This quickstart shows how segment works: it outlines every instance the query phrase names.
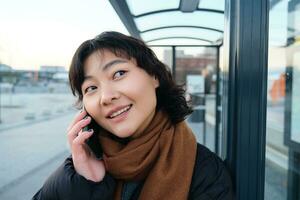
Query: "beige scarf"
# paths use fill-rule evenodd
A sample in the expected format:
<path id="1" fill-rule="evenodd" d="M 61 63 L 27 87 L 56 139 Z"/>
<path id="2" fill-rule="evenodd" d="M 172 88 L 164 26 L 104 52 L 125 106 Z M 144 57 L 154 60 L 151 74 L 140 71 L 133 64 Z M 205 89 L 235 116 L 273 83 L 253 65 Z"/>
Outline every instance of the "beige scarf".
<path id="1" fill-rule="evenodd" d="M 158 111 L 145 131 L 139 135 L 133 135 L 132 140 L 125 145 L 118 142 L 108 137 L 100 137 L 104 153 L 104 160 L 107 171 L 113 175 L 118 181 L 117 187 L 115 193 L 115 199 L 120 200 L 123 183 L 125 181 L 130 181 L 145 180 L 143 187 L 140 194 L 139 199 L 146 200 L 178 200 L 188 199 L 189 190 L 192 178 L 196 155 L 197 142 L 194 135 L 191 130 L 184 121 L 173 126 L 165 112 Z"/>

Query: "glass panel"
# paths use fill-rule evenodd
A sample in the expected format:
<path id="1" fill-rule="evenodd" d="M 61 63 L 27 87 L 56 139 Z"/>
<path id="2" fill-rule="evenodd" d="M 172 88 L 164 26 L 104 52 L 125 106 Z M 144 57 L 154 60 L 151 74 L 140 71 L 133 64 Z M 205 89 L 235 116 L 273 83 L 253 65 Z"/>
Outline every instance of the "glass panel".
<path id="1" fill-rule="evenodd" d="M 179 0 L 171 0 L 163 1 L 163 2 L 160 0 L 142 1 L 138 0 L 126 0 L 130 10 L 133 15 L 137 15 L 145 13 L 159 10 L 170 9 L 175 9 L 179 7 Z"/>
<path id="2" fill-rule="evenodd" d="M 187 92 L 187 98 L 192 100 L 192 103 L 194 107 L 194 111 L 191 116 L 187 120 L 196 135 L 198 142 L 203 144 L 209 148 L 213 151 L 215 150 L 215 124 L 216 94 L 216 67 L 217 65 L 216 48 L 198 47 L 181 48 L 177 47 L 176 50 L 176 82 L 179 84 L 186 84 Z"/>
<path id="3" fill-rule="evenodd" d="M 224 15 L 222 14 L 202 11 L 198 11 L 191 13 L 183 13 L 179 11 L 174 11 L 172 12 L 167 12 L 150 15 L 138 18 L 135 19 L 135 21 L 139 30 L 142 31 L 147 30 L 153 28 L 164 26 L 182 25 L 201 26 L 223 30 L 224 22 Z"/>
<path id="4" fill-rule="evenodd" d="M 154 52 L 158 59 L 169 67 L 172 72 L 172 48 L 170 47 L 150 47 Z"/>
<path id="5" fill-rule="evenodd" d="M 148 41 L 152 39 L 167 37 L 182 36 L 193 37 L 197 38 L 199 37 L 202 39 L 208 40 L 214 42 L 221 38 L 222 37 L 222 33 L 214 31 L 204 29 L 192 28 L 169 28 L 165 29 L 159 29 L 161 30 L 152 31 L 141 34 L 143 40 Z"/>
<path id="6" fill-rule="evenodd" d="M 198 8 L 213 9 L 217 10 L 221 10 L 224 11 L 225 1 L 223 0 L 200 0 L 199 3 Z"/>
<path id="7" fill-rule="evenodd" d="M 265 199 L 279 200 L 287 199 L 296 200 L 300 199 L 299 181 L 300 175 L 299 171 L 300 167 L 299 163 L 300 159 L 300 92 L 300 44 L 299 40 L 300 36 L 300 0 L 292 0 L 270 1 L 269 26 L 269 52 L 268 75 L 267 120 L 266 157 L 265 195 Z"/>

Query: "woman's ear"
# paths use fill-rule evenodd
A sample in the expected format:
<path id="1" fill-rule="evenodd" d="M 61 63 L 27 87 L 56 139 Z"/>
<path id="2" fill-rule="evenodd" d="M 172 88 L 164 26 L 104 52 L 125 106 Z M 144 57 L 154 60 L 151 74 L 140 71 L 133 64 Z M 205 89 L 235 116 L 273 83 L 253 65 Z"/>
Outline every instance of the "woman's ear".
<path id="1" fill-rule="evenodd" d="M 155 88 L 159 87 L 159 81 L 157 77 L 156 76 L 153 76 L 152 80 L 153 78 L 153 83 L 155 87 Z"/>

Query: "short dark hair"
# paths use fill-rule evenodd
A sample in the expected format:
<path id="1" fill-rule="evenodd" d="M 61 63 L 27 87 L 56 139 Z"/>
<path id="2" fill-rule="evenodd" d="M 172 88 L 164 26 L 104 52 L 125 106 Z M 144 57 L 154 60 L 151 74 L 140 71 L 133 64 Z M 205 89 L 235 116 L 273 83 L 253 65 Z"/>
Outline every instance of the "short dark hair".
<path id="1" fill-rule="evenodd" d="M 69 79 L 70 85 L 73 95 L 78 97 L 76 105 L 81 107 L 83 96 L 81 89 L 84 79 L 84 62 L 93 52 L 100 50 L 107 50 L 113 53 L 117 56 L 129 59 L 134 58 L 136 61 L 138 66 L 147 72 L 148 74 L 157 78 L 159 82 L 159 86 L 156 90 L 157 102 L 157 110 L 162 109 L 168 114 L 173 123 L 177 123 L 184 120 L 188 115 L 192 113 L 192 108 L 185 98 L 185 90 L 183 89 L 183 85 L 176 85 L 172 77 L 172 75 L 168 67 L 159 60 L 151 49 L 142 41 L 132 37 L 116 32 L 104 32 L 92 39 L 86 41 L 81 44 L 73 56 L 69 72 Z"/>

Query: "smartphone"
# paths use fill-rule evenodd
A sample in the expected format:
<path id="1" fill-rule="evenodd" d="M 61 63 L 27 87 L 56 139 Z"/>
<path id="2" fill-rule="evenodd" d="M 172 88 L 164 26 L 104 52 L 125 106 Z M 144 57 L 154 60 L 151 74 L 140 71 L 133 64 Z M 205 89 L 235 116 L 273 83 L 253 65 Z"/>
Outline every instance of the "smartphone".
<path id="1" fill-rule="evenodd" d="M 103 158 L 103 150 L 99 140 L 99 134 L 101 133 L 102 127 L 98 125 L 96 121 L 88 114 L 86 115 L 91 117 L 91 122 L 81 130 L 84 131 L 88 131 L 89 129 L 93 129 L 93 133 L 85 142 L 90 150 L 94 155 L 99 160 Z"/>

